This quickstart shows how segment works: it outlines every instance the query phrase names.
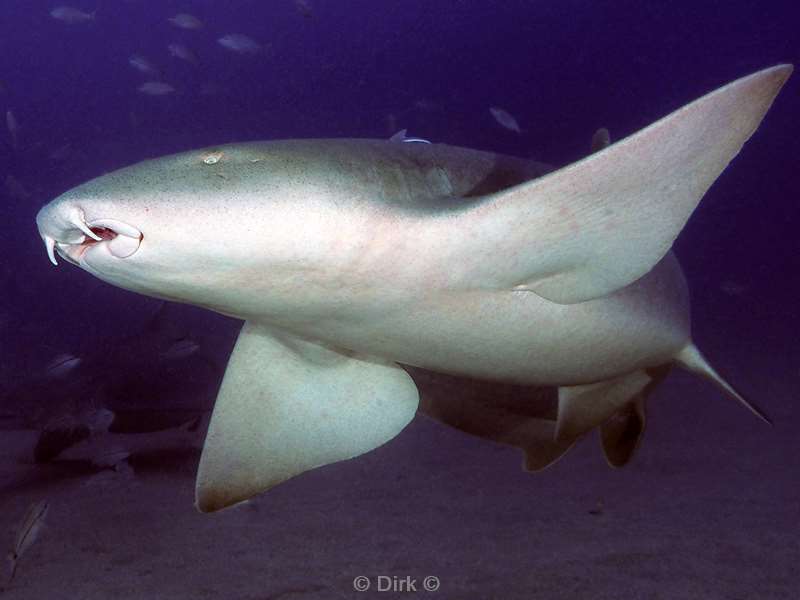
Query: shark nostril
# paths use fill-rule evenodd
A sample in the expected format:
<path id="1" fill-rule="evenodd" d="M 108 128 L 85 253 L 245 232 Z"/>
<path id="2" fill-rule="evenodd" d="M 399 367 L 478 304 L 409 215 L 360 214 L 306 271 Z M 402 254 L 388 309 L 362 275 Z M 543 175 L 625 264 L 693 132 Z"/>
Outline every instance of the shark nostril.
<path id="1" fill-rule="evenodd" d="M 100 232 L 106 230 L 111 232 L 115 235 L 123 235 L 128 237 L 141 239 L 143 236 L 141 231 L 137 228 L 125 222 L 113 219 L 95 219 L 88 222 L 88 225 L 93 232 L 97 232 L 97 235 L 104 235 Z"/>
<path id="2" fill-rule="evenodd" d="M 42 238 L 45 244 L 48 257 L 53 264 L 57 265 L 56 254 L 73 264 L 79 265 L 86 252 L 98 244 L 104 244 L 110 254 L 117 258 L 127 258 L 137 251 L 143 239 L 143 234 L 139 229 L 127 223 L 113 219 L 86 219 L 83 210 L 73 206 L 61 211 L 40 212 L 37 220 Z"/>
<path id="3" fill-rule="evenodd" d="M 107 242 L 107 247 L 110 253 L 117 258 L 127 258 L 137 251 L 143 239 L 143 234 L 139 229 L 127 223 L 112 219 L 97 219 L 89 222 L 88 225 L 94 234 L 99 238 L 97 242 Z M 85 243 L 92 244 L 88 239 Z"/>
<path id="4" fill-rule="evenodd" d="M 97 236 L 97 239 L 91 240 L 85 240 L 85 243 L 89 244 L 104 241 L 108 241 L 112 240 L 117 237 L 118 234 L 112 229 L 105 227 L 99 227 L 95 226 L 90 228 L 93 233 Z"/>

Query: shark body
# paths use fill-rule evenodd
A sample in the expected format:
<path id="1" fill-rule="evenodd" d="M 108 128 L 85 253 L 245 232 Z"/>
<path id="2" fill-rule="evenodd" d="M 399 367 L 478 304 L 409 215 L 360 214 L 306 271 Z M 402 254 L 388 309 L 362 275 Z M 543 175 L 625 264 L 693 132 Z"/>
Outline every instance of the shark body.
<path id="1" fill-rule="evenodd" d="M 52 262 L 57 255 L 112 284 L 155 297 L 193 304 L 245 320 L 218 395 L 198 472 L 196 499 L 200 510 L 215 510 L 245 499 L 306 470 L 366 452 L 396 436 L 418 409 L 420 373 L 500 382 L 557 389 L 557 410 L 544 414 L 497 410 L 478 402 L 471 407 L 473 433 L 523 447 L 529 469 L 546 467 L 588 430 L 599 426 L 610 464 L 626 463 L 644 429 L 644 399 L 673 363 L 709 377 L 727 393 L 760 414 L 717 375 L 691 342 L 688 293 L 671 245 L 703 195 L 757 127 L 792 69 L 785 64 L 740 79 L 690 104 L 636 134 L 560 170 L 502 155 L 437 144 L 401 144 L 377 140 L 296 140 L 235 144 L 154 159 L 110 173 L 70 190 L 41 209 L 36 220 Z M 434 397 L 422 409 L 448 423 L 447 408 Z"/>

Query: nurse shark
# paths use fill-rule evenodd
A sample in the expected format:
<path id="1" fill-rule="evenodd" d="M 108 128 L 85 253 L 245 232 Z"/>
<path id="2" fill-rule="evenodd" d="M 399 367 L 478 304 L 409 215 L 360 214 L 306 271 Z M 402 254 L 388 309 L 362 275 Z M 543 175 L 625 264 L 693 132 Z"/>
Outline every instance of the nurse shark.
<path id="1" fill-rule="evenodd" d="M 609 463 L 625 464 L 644 428 L 644 399 L 674 364 L 696 372 L 763 419 L 767 418 L 716 373 L 691 340 L 687 287 L 671 246 L 701 198 L 754 132 L 793 69 L 781 64 L 739 79 L 687 105 L 637 133 L 556 171 L 522 159 L 446 145 L 358 139 L 292 140 L 231 144 L 152 159 L 99 177 L 62 194 L 39 211 L 36 223 L 52 263 L 59 257 L 116 286 L 158 298 L 197 305 L 244 321 L 216 400 L 197 475 L 196 504 L 201 511 L 213 511 L 244 500 L 308 470 L 365 453 L 392 439 L 412 420 L 421 395 L 411 373 L 434 384 L 432 397 L 422 401 L 427 413 L 446 422 L 454 420 L 441 399 L 453 396 L 446 382 L 493 381 L 513 389 L 555 389 L 554 407 L 545 414 L 480 398 L 480 386 L 472 388 L 462 408 L 468 418 L 465 431 L 523 447 L 530 470 L 547 466 L 587 432 L 598 426 Z"/>

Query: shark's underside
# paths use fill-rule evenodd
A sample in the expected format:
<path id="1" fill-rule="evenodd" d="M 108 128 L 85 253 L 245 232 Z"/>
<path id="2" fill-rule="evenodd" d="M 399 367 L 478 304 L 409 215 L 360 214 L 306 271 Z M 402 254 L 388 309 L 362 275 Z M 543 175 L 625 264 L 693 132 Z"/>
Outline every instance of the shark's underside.
<path id="1" fill-rule="evenodd" d="M 753 133 L 792 70 L 785 64 L 745 77 L 699 99 L 636 134 L 560 170 L 500 155 L 446 146 L 372 140 L 299 140 L 237 144 L 150 160 L 97 178 L 63 194 L 39 211 L 38 227 L 53 262 L 56 254 L 114 285 L 149 295 L 198 305 L 246 320 L 230 358 L 208 432 L 197 479 L 197 502 L 200 510 L 214 510 L 242 500 L 309 469 L 365 453 L 395 436 L 414 416 L 422 390 L 424 412 L 478 435 L 522 447 L 529 469 L 545 467 L 590 429 L 600 426 L 605 451 L 611 465 L 626 463 L 644 430 L 644 398 L 676 363 L 714 380 L 727 393 L 760 414 L 714 372 L 690 340 L 688 293 L 671 245 L 704 194 Z M 541 405 L 535 391 L 529 403 L 486 403 L 471 380 L 488 380 L 535 389 L 550 387 L 555 395 Z"/>

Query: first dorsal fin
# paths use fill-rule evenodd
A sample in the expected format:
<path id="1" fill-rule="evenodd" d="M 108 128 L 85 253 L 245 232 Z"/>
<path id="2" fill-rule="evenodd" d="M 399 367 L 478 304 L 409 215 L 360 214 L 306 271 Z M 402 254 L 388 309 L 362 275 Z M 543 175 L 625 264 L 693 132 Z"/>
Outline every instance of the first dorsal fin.
<path id="1" fill-rule="evenodd" d="M 533 292 L 553 302 L 570 304 L 608 295 L 643 276 L 665 255 L 704 194 L 756 129 L 793 68 L 782 64 L 739 79 L 691 103 L 633 135 L 558 171 L 500 192 L 473 206 L 464 215 L 463 255 L 492 257 L 471 268 L 468 275 L 476 285 Z M 503 257 L 503 268 L 498 268 L 497 257 Z"/>

